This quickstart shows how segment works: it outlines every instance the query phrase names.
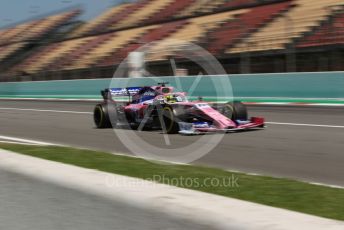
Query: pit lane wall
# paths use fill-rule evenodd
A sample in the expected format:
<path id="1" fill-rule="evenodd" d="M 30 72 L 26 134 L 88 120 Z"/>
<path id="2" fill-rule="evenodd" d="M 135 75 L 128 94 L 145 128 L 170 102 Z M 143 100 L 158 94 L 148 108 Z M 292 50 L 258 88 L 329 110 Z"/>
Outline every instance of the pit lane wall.
<path id="1" fill-rule="evenodd" d="M 0 83 L 0 98 L 22 98 L 49 99 L 100 99 L 100 90 L 107 88 L 116 88 L 121 87 L 156 85 L 162 82 L 167 82 L 181 91 L 189 92 L 192 99 L 202 96 L 204 100 L 217 101 L 227 101 L 233 98 L 247 102 L 264 102 L 281 103 L 285 102 L 308 103 L 321 103 L 344 104 L 344 72 L 320 72 L 316 73 L 289 73 L 267 74 L 223 75 L 225 76 L 202 76 L 135 78 L 100 79 L 84 80 L 47 81 L 33 82 L 12 82 Z"/>

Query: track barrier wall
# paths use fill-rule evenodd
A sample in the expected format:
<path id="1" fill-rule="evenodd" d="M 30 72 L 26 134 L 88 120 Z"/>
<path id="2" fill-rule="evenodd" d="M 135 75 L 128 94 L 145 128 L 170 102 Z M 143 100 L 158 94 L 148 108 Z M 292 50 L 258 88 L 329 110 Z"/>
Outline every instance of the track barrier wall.
<path id="1" fill-rule="evenodd" d="M 316 73 L 291 73 L 269 74 L 251 74 L 235 75 L 213 76 L 195 76 L 179 77 L 129 78 L 80 80 L 47 81 L 25 82 L 12 82 L 0 83 L 0 98 L 21 98 L 66 99 L 100 99 L 100 90 L 111 87 L 147 86 L 152 85 L 156 85 L 160 82 L 167 82 L 179 90 L 188 92 L 193 90 L 191 97 L 194 98 L 200 96 L 210 100 L 230 100 L 234 95 L 234 98 L 249 102 L 290 102 L 339 103 L 344 103 L 344 72 L 320 72 Z"/>

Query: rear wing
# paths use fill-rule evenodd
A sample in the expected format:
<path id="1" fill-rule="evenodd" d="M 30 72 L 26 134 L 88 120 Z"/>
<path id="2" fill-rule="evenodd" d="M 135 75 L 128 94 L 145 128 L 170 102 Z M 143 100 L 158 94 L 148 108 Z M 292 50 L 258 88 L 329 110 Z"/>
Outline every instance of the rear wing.
<path id="1" fill-rule="evenodd" d="M 143 87 L 128 87 L 126 88 L 109 88 L 101 91 L 101 94 L 104 100 L 115 100 L 116 98 L 120 100 L 121 99 L 124 97 L 128 97 L 129 102 L 130 100 L 130 98 L 139 92 L 142 88 Z"/>

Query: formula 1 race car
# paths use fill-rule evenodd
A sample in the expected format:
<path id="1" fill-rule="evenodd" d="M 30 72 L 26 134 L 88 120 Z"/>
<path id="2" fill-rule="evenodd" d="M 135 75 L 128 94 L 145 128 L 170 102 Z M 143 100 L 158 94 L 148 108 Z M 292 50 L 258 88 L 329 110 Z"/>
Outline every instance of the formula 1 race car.
<path id="1" fill-rule="evenodd" d="M 195 101 L 189 101 L 186 96 L 186 92 L 174 92 L 174 88 L 165 86 L 169 83 L 162 83 L 157 86 L 118 88 L 106 89 L 101 92 L 104 102 L 97 105 L 94 110 L 94 122 L 98 128 L 115 128 L 124 123 L 130 127 L 141 130 L 159 129 L 168 134 L 173 134 L 178 133 L 186 135 L 192 135 L 213 132 L 229 132 L 253 129 L 264 128 L 264 118 L 254 117 L 248 119 L 247 110 L 243 103 L 236 101 L 221 104 L 215 103 L 208 103 L 201 100 Z"/>

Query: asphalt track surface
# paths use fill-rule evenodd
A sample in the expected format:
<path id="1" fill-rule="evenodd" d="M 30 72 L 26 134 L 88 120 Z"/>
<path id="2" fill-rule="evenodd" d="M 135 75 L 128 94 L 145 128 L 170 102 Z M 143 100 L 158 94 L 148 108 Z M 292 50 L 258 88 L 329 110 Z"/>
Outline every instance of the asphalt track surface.
<path id="1" fill-rule="evenodd" d="M 73 229 L 92 230 L 132 230 L 136 229 L 145 230 L 153 230 L 168 229 L 172 230 L 183 229 L 210 229 L 209 226 L 205 226 L 187 221 L 170 217 L 163 214 L 141 209 L 137 207 L 133 207 L 125 203 L 118 202 L 93 195 L 47 183 L 21 175 L 5 171 L 0 169 L 0 198 L 1 202 L 0 209 L 0 229 L 5 230 L 69 230 Z"/>
<path id="2" fill-rule="evenodd" d="M 258 106 L 248 106 L 250 116 L 264 116 L 269 123 L 265 130 L 227 134 L 211 153 L 192 163 L 219 167 L 226 169 L 282 177 L 293 178 L 313 182 L 344 186 L 344 108 L 314 107 Z M 37 101 L 12 101 L 0 100 L 0 135 L 30 139 L 112 152 L 131 154 L 118 138 L 112 130 L 101 130 L 95 129 L 91 113 L 96 102 L 59 102 Z M 166 147 L 164 136 L 158 131 L 151 132 L 135 132 L 145 140 L 157 146 Z M 169 135 L 171 145 L 167 148 L 176 148 L 187 145 L 201 137 L 174 135 Z"/>

